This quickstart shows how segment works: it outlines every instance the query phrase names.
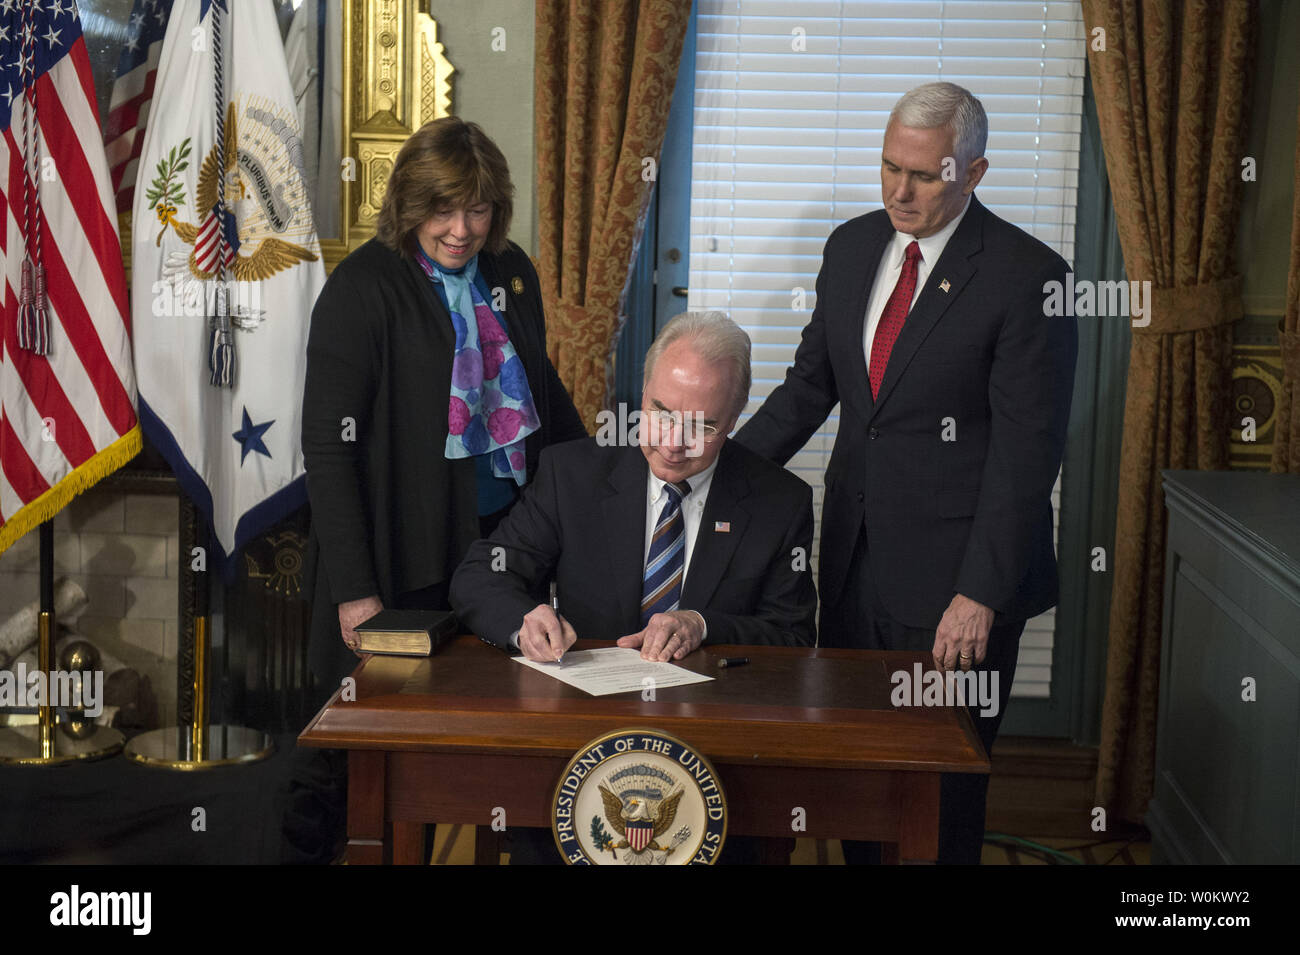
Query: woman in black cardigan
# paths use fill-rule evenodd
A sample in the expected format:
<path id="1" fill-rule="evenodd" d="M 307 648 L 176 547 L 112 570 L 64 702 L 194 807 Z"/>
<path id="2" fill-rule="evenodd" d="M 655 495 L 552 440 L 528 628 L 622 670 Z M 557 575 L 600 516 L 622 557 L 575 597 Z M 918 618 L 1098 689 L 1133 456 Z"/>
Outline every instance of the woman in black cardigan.
<path id="1" fill-rule="evenodd" d="M 327 694 L 356 666 L 354 627 L 384 607 L 446 609 L 448 582 L 471 542 L 491 532 L 535 470 L 543 446 L 587 436 L 573 404 L 549 360 L 538 279 L 527 255 L 507 239 L 514 193 L 504 155 L 477 125 L 450 116 L 425 125 L 408 139 L 395 159 L 374 238 L 336 266 L 314 308 L 308 348 L 302 439 L 312 516 L 307 575 L 315 583 L 310 660 L 313 672 Z"/>
<path id="2" fill-rule="evenodd" d="M 308 661 L 322 702 L 357 665 L 355 626 L 382 609 L 448 609 L 450 577 L 473 541 L 490 533 L 535 471 L 543 446 L 587 436 L 575 408 L 547 356 L 545 323 L 537 275 L 526 253 L 508 241 L 513 189 L 504 155 L 477 125 L 446 117 L 425 125 L 406 141 L 395 160 L 378 220 L 377 236 L 338 264 L 314 306 L 308 346 L 302 441 L 312 516 L 305 571 L 313 607 Z M 298 749 L 293 755 L 283 825 L 282 859 L 287 862 L 328 862 L 337 854 L 346 816 L 346 758 L 342 752 Z"/>

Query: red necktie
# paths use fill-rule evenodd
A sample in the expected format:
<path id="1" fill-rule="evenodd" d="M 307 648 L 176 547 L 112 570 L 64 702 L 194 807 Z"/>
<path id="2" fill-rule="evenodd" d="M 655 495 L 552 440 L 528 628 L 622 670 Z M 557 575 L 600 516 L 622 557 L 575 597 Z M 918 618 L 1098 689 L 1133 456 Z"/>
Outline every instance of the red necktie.
<path id="1" fill-rule="evenodd" d="M 914 240 L 905 249 L 905 259 L 899 279 L 883 311 L 874 335 L 870 359 L 869 376 L 873 399 L 877 397 L 884 377 L 891 351 L 901 331 L 910 308 L 917 281 L 918 261 L 921 257 L 918 241 Z"/>

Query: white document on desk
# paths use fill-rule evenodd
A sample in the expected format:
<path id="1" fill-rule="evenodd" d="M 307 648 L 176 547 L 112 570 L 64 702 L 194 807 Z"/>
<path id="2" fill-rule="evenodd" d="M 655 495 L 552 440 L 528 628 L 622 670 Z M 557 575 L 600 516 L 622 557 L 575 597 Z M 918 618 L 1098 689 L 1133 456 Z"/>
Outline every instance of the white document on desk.
<path id="1" fill-rule="evenodd" d="M 693 672 L 671 663 L 642 660 L 638 649 L 613 647 L 567 652 L 560 662 L 533 662 L 521 656 L 513 658 L 520 663 L 594 696 L 600 696 L 626 692 L 640 692 L 650 685 L 656 689 L 711 681 L 713 677 Z"/>

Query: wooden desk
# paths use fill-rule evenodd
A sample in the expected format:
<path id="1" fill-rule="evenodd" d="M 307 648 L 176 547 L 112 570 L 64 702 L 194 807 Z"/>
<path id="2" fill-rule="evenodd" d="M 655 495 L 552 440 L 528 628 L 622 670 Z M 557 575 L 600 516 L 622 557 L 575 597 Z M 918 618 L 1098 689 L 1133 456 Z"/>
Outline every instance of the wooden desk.
<path id="1" fill-rule="evenodd" d="M 349 750 L 348 862 L 355 864 L 421 863 L 424 822 L 488 826 L 501 808 L 508 826 L 550 827 L 550 800 L 566 762 L 587 741 L 623 726 L 653 727 L 683 739 L 709 757 L 723 783 L 729 811 L 728 833 L 760 836 L 871 839 L 895 845 L 887 860 L 934 860 L 937 855 L 940 772 L 989 772 L 989 763 L 964 707 L 892 707 L 889 674 L 927 659 L 923 654 L 773 647 L 709 647 L 686 658 L 686 667 L 717 677 L 712 682 L 658 690 L 654 702 L 633 694 L 595 698 L 532 670 L 473 637 L 458 637 L 432 658 L 368 657 L 356 669 L 356 702 L 341 702 L 338 692 L 298 737 L 303 745 Z M 751 664 L 718 671 L 717 658 L 746 655 Z M 791 831 L 795 807 L 803 808 L 806 830 Z M 604 645 L 580 640 L 576 649 Z"/>

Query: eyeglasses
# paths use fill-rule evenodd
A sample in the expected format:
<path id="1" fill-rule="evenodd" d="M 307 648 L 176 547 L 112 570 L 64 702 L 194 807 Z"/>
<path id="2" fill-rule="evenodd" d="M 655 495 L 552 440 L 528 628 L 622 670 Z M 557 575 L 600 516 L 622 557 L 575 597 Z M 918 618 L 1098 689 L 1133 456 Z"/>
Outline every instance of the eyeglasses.
<path id="1" fill-rule="evenodd" d="M 677 428 L 682 428 L 682 440 L 684 444 L 690 444 L 699 439 L 705 442 L 712 442 L 720 436 L 719 428 L 704 422 L 702 414 L 698 412 L 684 412 L 650 409 L 643 412 L 657 426 L 659 433 Z"/>

